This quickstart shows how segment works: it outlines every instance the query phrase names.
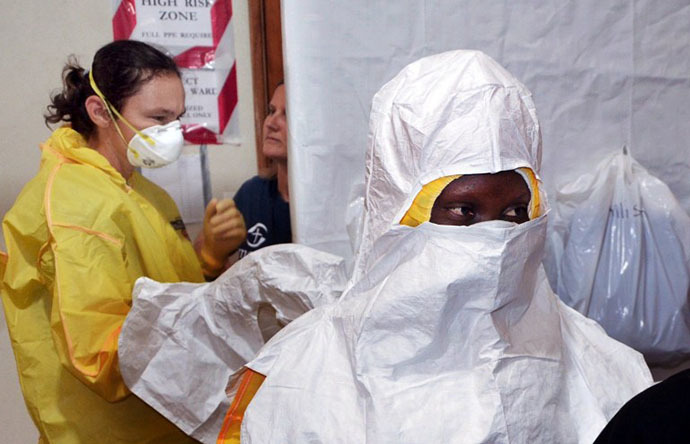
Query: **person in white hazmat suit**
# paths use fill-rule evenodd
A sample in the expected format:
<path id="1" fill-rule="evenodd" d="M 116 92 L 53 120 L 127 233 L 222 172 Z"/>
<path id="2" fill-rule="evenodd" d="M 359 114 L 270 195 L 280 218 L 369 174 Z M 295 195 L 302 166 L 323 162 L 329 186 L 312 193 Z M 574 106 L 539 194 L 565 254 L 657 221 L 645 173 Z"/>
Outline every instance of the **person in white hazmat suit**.
<path id="1" fill-rule="evenodd" d="M 550 289 L 542 266 L 548 206 L 538 178 L 541 154 L 541 135 L 530 92 L 490 57 L 475 51 L 453 51 L 427 57 L 410 64 L 374 96 L 371 114 L 361 241 L 352 277 L 338 300 L 305 313 L 274 336 L 236 378 L 231 390 L 233 399 L 217 442 L 262 443 L 590 443 L 623 403 L 652 383 L 651 375 L 639 353 L 612 339 L 597 324 L 564 305 Z"/>

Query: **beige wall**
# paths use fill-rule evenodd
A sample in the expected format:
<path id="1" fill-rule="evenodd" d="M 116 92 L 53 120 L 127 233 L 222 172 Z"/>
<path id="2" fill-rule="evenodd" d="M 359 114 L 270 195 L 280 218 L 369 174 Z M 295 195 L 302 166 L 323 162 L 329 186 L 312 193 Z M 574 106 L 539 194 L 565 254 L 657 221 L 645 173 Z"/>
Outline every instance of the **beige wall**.
<path id="1" fill-rule="evenodd" d="M 107 0 L 88 2 L 72 0 L 46 1 L 20 1 L 0 0 L 0 54 L 2 58 L 0 65 L 0 161 L 0 217 L 10 208 L 21 188 L 37 172 L 39 157 L 38 143 L 48 137 L 49 131 L 43 124 L 42 115 L 47 104 L 49 92 L 60 86 L 60 72 L 68 54 L 75 54 L 84 66 L 88 66 L 95 51 L 101 46 L 111 40 L 111 2 Z M 233 0 L 239 94 L 240 125 L 244 142 L 240 147 L 209 146 L 211 178 L 214 195 L 233 192 L 248 178 L 257 172 L 253 131 L 253 109 L 249 49 L 247 0 Z M 24 405 L 19 389 L 14 360 L 9 343 L 4 317 L 0 314 L 0 429 L 2 443 L 31 443 L 37 441 L 37 434 Z M 0 251 L 5 249 L 4 240 L 0 237 Z"/>

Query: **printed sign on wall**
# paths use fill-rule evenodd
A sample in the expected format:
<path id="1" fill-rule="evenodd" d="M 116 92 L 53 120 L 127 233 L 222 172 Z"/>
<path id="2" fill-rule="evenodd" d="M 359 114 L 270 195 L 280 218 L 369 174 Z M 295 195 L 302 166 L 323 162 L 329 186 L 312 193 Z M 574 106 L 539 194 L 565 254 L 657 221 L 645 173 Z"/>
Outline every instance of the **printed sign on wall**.
<path id="1" fill-rule="evenodd" d="M 137 30 L 131 34 L 130 38 L 157 44 L 173 50 L 178 48 L 177 53 L 196 46 L 204 46 L 209 47 L 214 45 L 211 23 L 210 7 L 213 2 L 209 0 L 140 0 L 136 2 L 128 2 L 136 4 L 136 21 L 139 25 Z"/>
<path id="2" fill-rule="evenodd" d="M 173 57 L 182 71 L 186 97 L 187 113 L 181 118 L 186 141 L 195 144 L 210 144 L 233 143 L 239 141 L 239 129 L 237 113 L 237 85 L 235 65 L 231 0 L 113 0 L 113 29 L 114 39 L 135 39 L 162 47 Z"/>

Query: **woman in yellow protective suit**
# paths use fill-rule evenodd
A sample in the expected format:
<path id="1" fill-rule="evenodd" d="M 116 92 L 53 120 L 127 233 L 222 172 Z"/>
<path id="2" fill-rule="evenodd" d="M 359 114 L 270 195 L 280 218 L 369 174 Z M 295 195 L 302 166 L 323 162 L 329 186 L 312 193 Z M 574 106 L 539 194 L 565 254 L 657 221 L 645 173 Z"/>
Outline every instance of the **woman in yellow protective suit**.
<path id="1" fill-rule="evenodd" d="M 159 167 L 177 159 L 183 143 L 179 117 L 184 111 L 184 92 L 178 70 L 171 58 L 142 42 L 120 41 L 103 46 L 95 55 L 90 73 L 73 62 L 64 68 L 64 89 L 53 97 L 46 116 L 46 123 L 66 122 L 42 146 L 40 171 L 25 187 L 2 223 L 8 250 L 2 275 L 2 298 L 24 398 L 43 443 L 171 443 L 194 442 L 135 396 L 123 384 L 118 365 L 118 335 L 132 303 L 131 292 L 135 280 L 143 275 L 163 282 L 196 281 L 214 277 L 218 270 L 205 264 L 218 262 L 244 240 L 244 224 L 232 201 L 210 202 L 204 222 L 205 241 L 196 255 L 174 202 L 162 189 L 145 179 L 134 167 Z"/>
<path id="2" fill-rule="evenodd" d="M 530 92 L 494 60 L 477 51 L 452 51 L 423 58 L 407 66 L 375 95 L 372 105 L 367 156 L 361 245 L 356 253 L 353 273 L 340 299 L 303 314 L 273 337 L 232 384 L 233 399 L 217 442 L 283 443 L 288 442 L 357 443 L 591 443 L 606 422 L 626 400 L 652 383 L 642 355 L 607 336 L 599 326 L 562 304 L 550 288 L 542 266 L 548 207 L 539 179 L 542 136 Z"/>

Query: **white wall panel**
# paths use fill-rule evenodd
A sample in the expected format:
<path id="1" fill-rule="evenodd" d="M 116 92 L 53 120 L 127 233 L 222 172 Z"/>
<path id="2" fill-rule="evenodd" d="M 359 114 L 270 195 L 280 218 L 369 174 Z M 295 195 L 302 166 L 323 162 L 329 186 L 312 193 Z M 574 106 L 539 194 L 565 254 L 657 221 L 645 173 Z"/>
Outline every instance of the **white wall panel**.
<path id="1" fill-rule="evenodd" d="M 291 189 L 294 233 L 297 241 L 340 254 L 350 254 L 345 225 L 345 211 L 352 183 L 363 180 L 369 106 L 374 92 L 409 62 L 425 55 L 452 49 L 480 49 L 499 61 L 532 91 L 542 125 L 544 148 L 542 176 L 549 191 L 590 169 L 608 153 L 627 145 L 632 155 L 669 185 L 686 209 L 690 209 L 690 118 L 690 1 L 672 0 L 663 2 L 622 0 L 536 1 L 511 2 L 488 0 L 347 0 L 283 0 L 283 21 L 290 132 Z"/>

